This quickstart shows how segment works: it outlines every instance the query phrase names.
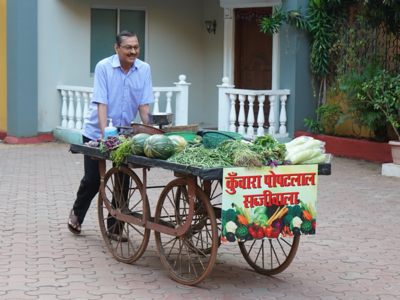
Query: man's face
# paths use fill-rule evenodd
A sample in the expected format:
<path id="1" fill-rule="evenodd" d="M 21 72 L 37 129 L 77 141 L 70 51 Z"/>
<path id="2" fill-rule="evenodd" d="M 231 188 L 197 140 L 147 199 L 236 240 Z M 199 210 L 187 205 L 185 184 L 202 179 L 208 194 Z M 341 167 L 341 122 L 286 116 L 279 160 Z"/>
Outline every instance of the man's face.
<path id="1" fill-rule="evenodd" d="M 122 37 L 122 41 L 120 46 L 116 45 L 115 46 L 115 50 L 119 57 L 121 64 L 133 64 L 136 59 L 139 55 L 140 51 L 139 42 L 136 36 L 132 37 Z"/>

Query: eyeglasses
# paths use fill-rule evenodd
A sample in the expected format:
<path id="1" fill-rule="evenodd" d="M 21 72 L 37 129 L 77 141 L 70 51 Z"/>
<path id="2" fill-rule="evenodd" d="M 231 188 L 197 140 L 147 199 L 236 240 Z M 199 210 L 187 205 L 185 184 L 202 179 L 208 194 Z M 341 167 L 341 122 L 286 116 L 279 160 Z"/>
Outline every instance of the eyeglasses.
<path id="1" fill-rule="evenodd" d="M 120 48 L 122 48 L 127 51 L 129 52 L 133 50 L 131 49 L 134 49 L 136 51 L 140 50 L 140 46 L 130 47 L 132 46 L 120 46 Z"/>

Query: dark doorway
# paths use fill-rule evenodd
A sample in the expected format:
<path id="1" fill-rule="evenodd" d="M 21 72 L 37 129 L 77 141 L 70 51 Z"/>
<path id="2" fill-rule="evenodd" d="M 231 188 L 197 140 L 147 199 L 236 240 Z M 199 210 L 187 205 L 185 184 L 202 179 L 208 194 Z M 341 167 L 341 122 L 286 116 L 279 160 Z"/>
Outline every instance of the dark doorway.
<path id="1" fill-rule="evenodd" d="M 272 13 L 272 8 L 249 8 L 247 9 L 236 9 L 235 12 L 236 21 L 235 26 L 235 49 L 234 80 L 235 88 L 243 89 L 262 90 L 267 90 L 272 88 L 272 36 L 260 32 L 259 19 Z M 264 126 L 268 126 L 269 105 L 268 96 L 264 103 L 264 113 L 265 119 Z M 256 121 L 259 109 L 257 100 L 254 102 L 254 109 L 255 119 Z M 247 124 L 248 105 L 246 100 L 245 110 L 246 120 L 245 126 Z M 239 112 L 239 102 L 237 99 L 236 104 L 236 111 Z"/>

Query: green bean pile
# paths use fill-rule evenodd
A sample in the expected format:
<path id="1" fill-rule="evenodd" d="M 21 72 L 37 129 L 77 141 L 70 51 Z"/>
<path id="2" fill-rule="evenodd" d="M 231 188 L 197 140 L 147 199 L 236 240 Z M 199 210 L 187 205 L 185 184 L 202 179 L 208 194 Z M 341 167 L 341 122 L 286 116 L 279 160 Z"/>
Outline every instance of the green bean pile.
<path id="1" fill-rule="evenodd" d="M 248 145 L 239 141 L 231 140 L 223 141 L 216 149 L 207 149 L 202 145 L 193 147 L 193 146 L 188 145 L 168 159 L 168 161 L 183 164 L 189 166 L 195 166 L 205 168 L 240 166 L 252 168 L 253 167 L 260 167 L 264 165 L 262 161 L 262 156 L 250 149 Z"/>
<path id="2" fill-rule="evenodd" d="M 231 157 L 225 153 L 221 153 L 218 149 L 207 149 L 202 146 L 194 147 L 187 146 L 169 158 L 168 161 L 183 164 L 189 166 L 195 166 L 203 168 L 226 167 L 233 166 L 233 161 Z"/>

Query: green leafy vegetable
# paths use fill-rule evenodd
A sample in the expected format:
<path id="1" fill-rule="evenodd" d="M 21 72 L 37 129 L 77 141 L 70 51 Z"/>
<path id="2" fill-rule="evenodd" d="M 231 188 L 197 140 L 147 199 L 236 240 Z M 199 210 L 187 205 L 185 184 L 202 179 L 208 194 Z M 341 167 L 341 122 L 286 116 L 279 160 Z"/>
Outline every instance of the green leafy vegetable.
<path id="1" fill-rule="evenodd" d="M 240 240 L 244 240 L 247 234 L 248 234 L 248 230 L 246 226 L 242 225 L 243 226 L 239 226 L 236 230 L 236 234 L 237 238 L 242 239 Z"/>
<path id="2" fill-rule="evenodd" d="M 112 160 L 116 167 L 119 167 L 122 162 L 123 164 L 126 160 L 128 154 L 132 154 L 131 149 L 131 145 L 130 140 L 128 140 L 124 142 L 120 144 L 119 144 L 117 149 L 112 151 L 110 155 L 110 159 Z"/>
<path id="3" fill-rule="evenodd" d="M 301 225 L 301 229 L 304 233 L 308 233 L 312 228 L 312 225 L 310 221 L 304 221 Z"/>

